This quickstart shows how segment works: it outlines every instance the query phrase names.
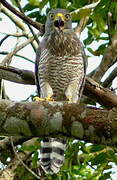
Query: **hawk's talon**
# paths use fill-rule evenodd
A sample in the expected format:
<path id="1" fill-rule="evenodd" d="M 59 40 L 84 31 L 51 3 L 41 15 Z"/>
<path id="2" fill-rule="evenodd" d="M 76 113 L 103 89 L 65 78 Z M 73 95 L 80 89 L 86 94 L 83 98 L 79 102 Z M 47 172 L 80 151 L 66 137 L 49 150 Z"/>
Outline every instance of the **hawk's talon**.
<path id="1" fill-rule="evenodd" d="M 32 98 L 36 101 L 48 101 L 46 102 L 50 101 L 54 101 L 53 97 L 52 99 L 51 96 L 49 96 L 45 98 L 36 97 Z"/>
<path id="2" fill-rule="evenodd" d="M 49 96 L 44 99 L 47 101 L 54 101 L 54 99 L 50 96 Z"/>
<path id="3" fill-rule="evenodd" d="M 38 97 L 34 97 L 34 99 L 33 97 L 34 101 L 45 101 L 45 99 Z"/>

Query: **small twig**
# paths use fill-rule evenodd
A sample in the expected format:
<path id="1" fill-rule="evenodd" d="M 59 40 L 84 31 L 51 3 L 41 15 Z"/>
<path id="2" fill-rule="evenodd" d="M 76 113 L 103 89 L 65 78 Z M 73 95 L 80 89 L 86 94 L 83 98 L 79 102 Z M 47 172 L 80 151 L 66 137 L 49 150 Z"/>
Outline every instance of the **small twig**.
<path id="1" fill-rule="evenodd" d="M 21 37 L 25 36 L 25 33 L 24 32 L 20 33 L 19 32 L 13 33 L 14 34 L 0 32 L 0 34 L 6 35 L 7 37 L 7 35 L 10 36 L 17 37 Z"/>
<path id="2" fill-rule="evenodd" d="M 28 58 L 18 54 L 14 54 L 14 56 L 25 59 L 26 60 L 29 62 L 33 63 L 34 65 L 35 62 Z M 10 53 L 3 51 L 1 52 L 0 53 L 2 55 L 8 55 Z"/>
<path id="3" fill-rule="evenodd" d="M 43 24 L 36 22 L 32 21 L 32 19 L 26 16 L 22 13 L 18 11 L 13 7 L 5 0 L 0 0 L 1 4 L 2 4 L 13 13 L 20 18 L 31 25 L 37 29 L 43 34 L 44 32 L 44 28 Z"/>
<path id="4" fill-rule="evenodd" d="M 36 41 L 39 46 L 39 40 L 37 36 L 30 25 L 27 23 L 26 23 L 30 30 Z M 19 1 L 17 0 L 14 1 L 16 2 L 19 9 L 21 13 L 23 13 L 25 15 L 23 10 L 21 6 Z"/>
<path id="5" fill-rule="evenodd" d="M 30 39 L 29 39 L 25 42 L 18 46 L 11 52 L 8 54 L 2 62 L 1 64 L 4 65 L 8 65 L 10 61 L 14 54 L 15 54 L 20 50 L 22 49 L 34 40 L 34 37 L 30 37 Z"/>
<path id="6" fill-rule="evenodd" d="M 71 12 L 71 15 L 75 13 L 77 14 L 78 13 L 82 10 L 87 9 L 92 9 L 96 7 L 100 2 L 102 0 L 98 0 L 97 2 L 90 4 L 87 5 L 83 7 Z"/>
<path id="7" fill-rule="evenodd" d="M 85 16 L 87 17 L 82 18 L 79 23 L 79 24 L 75 29 L 75 34 L 76 32 L 79 38 L 81 34 L 81 33 L 85 27 L 89 19 L 89 16 Z"/>
<path id="8" fill-rule="evenodd" d="M 0 42 L 0 47 L 2 44 L 10 35 L 6 35 Z"/>
<path id="9" fill-rule="evenodd" d="M 16 155 L 17 158 L 20 162 L 25 168 L 26 169 L 35 177 L 40 180 L 40 177 L 26 165 L 18 155 L 18 154 L 15 149 L 13 141 L 12 136 L 10 138 L 12 147 L 15 155 Z"/>
<path id="10" fill-rule="evenodd" d="M 5 15 L 9 17 L 10 20 L 24 32 L 28 32 L 27 31 L 25 24 L 22 22 L 23 21 L 18 18 L 14 16 L 15 15 L 11 13 L 8 9 L 3 6 L 1 6 L 1 12 L 5 14 Z"/>

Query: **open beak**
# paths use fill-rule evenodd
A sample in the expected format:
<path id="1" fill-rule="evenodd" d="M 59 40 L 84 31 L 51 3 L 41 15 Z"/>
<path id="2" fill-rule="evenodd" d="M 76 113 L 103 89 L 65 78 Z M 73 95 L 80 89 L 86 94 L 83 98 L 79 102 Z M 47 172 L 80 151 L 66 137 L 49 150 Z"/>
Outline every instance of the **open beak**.
<path id="1" fill-rule="evenodd" d="M 64 27 L 64 15 L 61 13 L 57 13 L 54 20 L 54 26 L 60 30 L 62 30 Z"/>

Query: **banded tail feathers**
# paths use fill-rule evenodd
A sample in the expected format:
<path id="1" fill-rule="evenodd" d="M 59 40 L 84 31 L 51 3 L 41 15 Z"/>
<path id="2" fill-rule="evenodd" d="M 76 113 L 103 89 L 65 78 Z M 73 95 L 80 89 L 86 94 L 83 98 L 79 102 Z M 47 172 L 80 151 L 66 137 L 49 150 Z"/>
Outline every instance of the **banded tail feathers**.
<path id="1" fill-rule="evenodd" d="M 64 162 L 64 153 L 66 149 L 66 140 L 62 138 L 45 138 L 41 143 L 40 157 L 41 163 L 41 165 L 42 169 L 46 172 L 44 173 L 51 174 L 58 173 L 60 169 Z"/>

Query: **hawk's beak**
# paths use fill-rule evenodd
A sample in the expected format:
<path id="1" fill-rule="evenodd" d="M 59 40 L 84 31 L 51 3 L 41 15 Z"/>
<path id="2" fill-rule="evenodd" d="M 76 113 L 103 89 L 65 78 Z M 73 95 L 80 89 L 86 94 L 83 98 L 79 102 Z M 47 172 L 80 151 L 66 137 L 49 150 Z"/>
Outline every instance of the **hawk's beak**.
<path id="1" fill-rule="evenodd" d="M 61 13 L 57 13 L 54 20 L 54 26 L 58 28 L 59 29 L 63 29 L 64 25 L 64 15 Z"/>

